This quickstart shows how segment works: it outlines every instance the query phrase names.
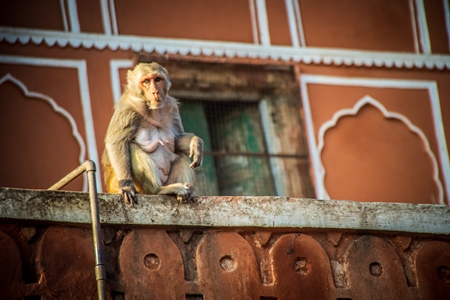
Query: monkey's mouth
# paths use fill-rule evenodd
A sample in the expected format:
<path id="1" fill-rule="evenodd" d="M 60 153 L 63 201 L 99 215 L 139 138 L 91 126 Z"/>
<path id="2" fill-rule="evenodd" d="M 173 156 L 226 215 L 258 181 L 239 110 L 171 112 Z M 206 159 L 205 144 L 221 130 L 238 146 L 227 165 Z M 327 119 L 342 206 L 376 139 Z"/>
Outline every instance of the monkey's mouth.
<path id="1" fill-rule="evenodd" d="M 161 108 L 163 105 L 163 101 L 160 100 L 162 99 L 154 99 L 153 101 L 149 102 L 148 101 L 148 105 L 150 109 L 154 109 Z"/>

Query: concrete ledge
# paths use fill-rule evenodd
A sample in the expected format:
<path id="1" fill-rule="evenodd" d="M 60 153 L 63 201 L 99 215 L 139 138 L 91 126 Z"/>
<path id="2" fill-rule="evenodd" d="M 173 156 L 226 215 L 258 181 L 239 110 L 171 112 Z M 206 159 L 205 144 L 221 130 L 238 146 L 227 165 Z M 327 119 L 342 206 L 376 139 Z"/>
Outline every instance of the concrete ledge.
<path id="1" fill-rule="evenodd" d="M 132 207 L 125 204 L 120 195 L 99 194 L 101 224 L 182 226 L 195 227 L 229 227 L 335 229 L 391 231 L 417 233 L 450 234 L 450 207 L 442 205 L 391 203 L 364 203 L 349 201 L 322 200 L 279 197 L 197 197 L 194 202 L 178 203 L 174 197 L 138 195 L 139 205 Z M 30 220 L 75 223 L 90 223 L 89 198 L 88 193 L 76 192 L 14 189 L 10 188 L 0 188 L 0 219 Z"/>

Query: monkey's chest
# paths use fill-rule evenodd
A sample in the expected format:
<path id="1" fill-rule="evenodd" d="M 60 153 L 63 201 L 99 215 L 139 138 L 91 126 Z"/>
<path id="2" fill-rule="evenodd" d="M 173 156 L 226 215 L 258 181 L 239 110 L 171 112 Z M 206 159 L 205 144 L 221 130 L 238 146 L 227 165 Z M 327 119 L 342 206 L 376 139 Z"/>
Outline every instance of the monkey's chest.
<path id="1" fill-rule="evenodd" d="M 165 184 L 167 180 L 173 163 L 178 156 L 174 152 L 175 144 L 174 146 L 175 138 L 173 134 L 154 128 L 150 129 L 142 128 L 138 130 L 138 131 L 133 141 L 140 146 L 148 154 L 153 166 L 155 174 L 158 177 L 161 184 Z"/>
<path id="2" fill-rule="evenodd" d="M 174 135 L 170 132 L 154 128 L 150 129 L 146 128 L 140 128 L 137 133 L 134 139 L 135 143 L 139 145 L 144 151 L 148 153 L 152 153 L 156 151 L 159 147 L 163 147 L 168 148 L 164 150 L 169 150 L 173 153 L 175 149 L 174 144 L 175 139 Z"/>

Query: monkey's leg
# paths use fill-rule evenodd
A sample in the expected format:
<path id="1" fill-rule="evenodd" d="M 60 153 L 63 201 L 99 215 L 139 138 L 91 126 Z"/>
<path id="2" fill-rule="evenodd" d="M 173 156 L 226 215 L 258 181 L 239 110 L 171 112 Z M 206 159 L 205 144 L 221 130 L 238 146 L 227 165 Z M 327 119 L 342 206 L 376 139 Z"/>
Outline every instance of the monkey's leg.
<path id="1" fill-rule="evenodd" d="M 177 200 L 181 202 L 181 201 L 190 199 L 193 195 L 194 194 L 194 190 L 192 186 L 190 184 L 186 183 L 182 184 L 183 183 L 173 183 L 175 184 L 171 184 L 164 186 L 162 186 L 160 190 L 159 189 L 158 194 L 163 195 L 175 195 L 177 196 Z"/>
<path id="2" fill-rule="evenodd" d="M 107 190 L 110 193 L 119 193 L 119 185 L 114 170 L 111 165 L 110 162 L 108 155 L 106 148 L 102 156 L 102 161 L 104 172 L 104 178 Z"/>
<path id="3" fill-rule="evenodd" d="M 167 181 L 167 185 L 162 186 L 158 194 L 173 194 L 177 195 L 177 200 L 181 201 L 189 199 L 194 195 L 194 186 L 196 178 L 195 172 L 190 166 L 190 160 L 188 154 L 181 153 L 178 158 L 174 161 Z"/>
<path id="4" fill-rule="evenodd" d="M 144 151 L 137 145 L 133 143 L 130 143 L 131 170 L 132 175 L 136 188 L 139 193 L 147 194 L 151 194 L 156 195 L 162 184 L 159 177 L 156 174 L 156 167 L 154 163 L 149 154 Z"/>

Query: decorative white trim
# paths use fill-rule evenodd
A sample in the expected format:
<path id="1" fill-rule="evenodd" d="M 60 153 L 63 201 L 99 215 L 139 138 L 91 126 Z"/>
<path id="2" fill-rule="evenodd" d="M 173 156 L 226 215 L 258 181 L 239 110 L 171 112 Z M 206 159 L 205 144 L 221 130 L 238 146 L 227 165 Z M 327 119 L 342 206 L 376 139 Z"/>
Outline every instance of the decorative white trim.
<path id="1" fill-rule="evenodd" d="M 112 25 L 113 31 L 114 36 L 119 34 L 118 29 L 116 13 L 115 8 L 115 4 L 114 0 L 109 0 L 110 13 Z"/>
<path id="2" fill-rule="evenodd" d="M 298 31 L 300 43 L 300 47 L 306 47 L 305 35 L 304 32 L 303 25 L 300 8 L 299 4 L 297 0 L 291 0 L 293 1 L 295 13 L 297 21 Z"/>
<path id="3" fill-rule="evenodd" d="M 296 1 L 289 0 L 285 0 L 285 6 L 286 6 L 288 22 L 289 26 L 292 45 L 293 47 L 298 48 L 300 45 L 297 29 L 296 18 L 294 6 L 295 4 L 292 2 L 298 2 L 295 0 Z"/>
<path id="4" fill-rule="evenodd" d="M 65 5 L 65 0 L 59 0 L 60 7 L 61 11 L 61 16 L 63 24 L 64 30 L 65 32 L 69 32 L 69 28 L 67 19 L 67 15 Z"/>
<path id="5" fill-rule="evenodd" d="M 73 33 L 6 27 L 0 27 L 0 42 L 27 44 L 30 43 L 38 45 L 44 43 L 50 47 L 55 46 L 64 47 L 69 46 L 74 47 L 95 48 L 101 50 L 107 47 L 114 51 L 118 49 L 125 50 L 152 52 L 154 51 L 161 54 L 179 54 L 184 55 L 191 54 L 195 56 L 203 55 L 207 56 L 248 58 L 255 59 L 267 59 L 300 62 L 307 64 L 328 64 L 354 66 L 398 68 L 405 68 L 450 69 L 450 55 L 432 55 L 385 52 L 314 48 L 309 47 L 297 48 L 282 46 L 264 46 L 252 44 L 227 42 L 160 38 L 148 38 L 122 35 L 118 36 L 109 36 L 101 34 Z"/>
<path id="6" fill-rule="evenodd" d="M 436 158 L 431 149 L 430 148 L 428 140 L 422 130 L 411 122 L 407 117 L 399 113 L 388 111 L 380 102 L 367 95 L 362 98 L 350 109 L 343 109 L 338 111 L 333 115 L 332 119 L 322 124 L 319 130 L 318 135 L 319 142 L 318 147 L 318 155 L 320 162 L 320 170 L 321 182 L 325 182 L 326 171 L 322 163 L 321 156 L 325 142 L 325 135 L 328 130 L 336 125 L 340 118 L 347 116 L 356 116 L 362 107 L 369 104 L 380 110 L 386 119 L 393 119 L 401 121 L 413 132 L 420 137 L 425 147 L 425 151 L 429 156 L 432 162 L 433 172 L 433 179 L 435 182 L 438 189 L 438 204 L 444 204 L 443 191 L 442 183 L 439 178 L 439 170 Z M 330 198 L 325 186 L 324 187 L 324 199 L 330 199 Z"/>
<path id="7" fill-rule="evenodd" d="M 257 23 L 257 19 L 255 5 L 254 0 L 249 0 L 250 16 L 251 17 L 252 29 L 254 44 L 259 44 L 259 36 Z"/>
<path id="8" fill-rule="evenodd" d="M 92 114 L 91 109 L 91 104 L 89 90 L 86 60 L 80 60 L 56 59 L 26 57 L 18 56 L 0 55 L 0 63 L 5 64 L 30 65 L 31 66 L 45 66 L 67 68 L 73 68 L 77 70 L 83 115 L 85 123 L 85 132 L 87 140 L 89 158 L 98 164 L 99 162 Z M 97 189 L 100 193 L 102 190 L 100 176 L 100 172 L 96 172 Z"/>
<path id="9" fill-rule="evenodd" d="M 80 153 L 78 159 L 78 160 L 81 165 L 84 161 L 86 154 L 86 147 L 83 139 L 80 134 L 78 130 L 77 125 L 72 115 L 68 111 L 61 107 L 50 97 L 46 95 L 36 92 L 29 91 L 25 84 L 10 74 L 8 73 L 1 78 L 0 79 L 0 85 L 7 81 L 11 82 L 20 88 L 25 96 L 28 98 L 32 98 L 45 101 L 50 104 L 51 108 L 57 113 L 63 116 L 69 122 L 72 129 L 72 134 L 75 139 L 79 145 L 80 149 Z M 86 191 L 87 189 L 87 183 L 86 178 L 84 178 L 83 185 L 83 190 Z M 62 174 L 63 177 L 66 174 Z"/>
<path id="10" fill-rule="evenodd" d="M 263 46 L 267 46 L 271 45 L 269 28 L 267 15 L 266 4 L 265 0 L 255 0 L 256 2 L 256 9 L 258 18 L 258 22 L 260 37 L 261 43 Z"/>
<path id="11" fill-rule="evenodd" d="M 450 8 L 449 1 L 447 0 L 443 0 L 444 11 L 445 17 L 446 28 L 448 41 L 448 49 L 450 52 Z"/>
<path id="12" fill-rule="evenodd" d="M 80 31 L 80 27 L 79 22 L 77 9 L 76 0 L 65 0 L 67 1 L 67 5 L 69 12 L 69 16 L 71 32 L 75 33 L 79 33 Z"/>
<path id="13" fill-rule="evenodd" d="M 447 146 L 440 107 L 439 95 L 436 82 L 432 81 L 414 80 L 381 79 L 369 78 L 341 77 L 314 75 L 300 75 L 300 86 L 305 115 L 305 120 L 307 125 L 308 143 L 314 171 L 316 194 L 317 198 L 326 199 L 327 195 L 322 175 L 323 169 L 321 162 L 319 150 L 314 131 L 314 127 L 309 97 L 307 89 L 307 84 L 312 84 L 367 87 L 380 88 L 417 89 L 423 89 L 429 92 L 438 149 L 438 154 L 440 161 L 440 165 L 446 190 L 446 196 L 450 205 L 450 166 Z"/>
<path id="14" fill-rule="evenodd" d="M 417 18 L 419 27 L 420 41 L 422 48 L 423 53 L 428 54 L 432 53 L 431 52 L 431 47 L 430 40 L 427 23 L 426 16 L 425 8 L 424 5 L 423 0 L 415 0 L 417 11 Z"/>
<path id="15" fill-rule="evenodd" d="M 409 5 L 410 13 L 411 23 L 413 34 L 413 38 L 415 53 L 419 54 L 420 52 L 418 37 L 416 21 L 416 16 L 414 4 L 414 0 L 409 0 Z"/>
<path id="16" fill-rule="evenodd" d="M 111 35 L 112 31 L 111 28 L 111 22 L 109 12 L 108 4 L 108 0 L 100 0 L 100 5 L 101 9 L 102 21 L 105 35 Z"/>
<path id="17" fill-rule="evenodd" d="M 121 87 L 119 73 L 119 69 L 127 68 L 128 69 L 132 67 L 133 67 L 133 61 L 131 60 L 114 60 L 114 59 L 110 61 L 110 68 L 111 84 L 114 104 L 116 104 L 119 100 L 121 96 L 122 92 Z"/>

